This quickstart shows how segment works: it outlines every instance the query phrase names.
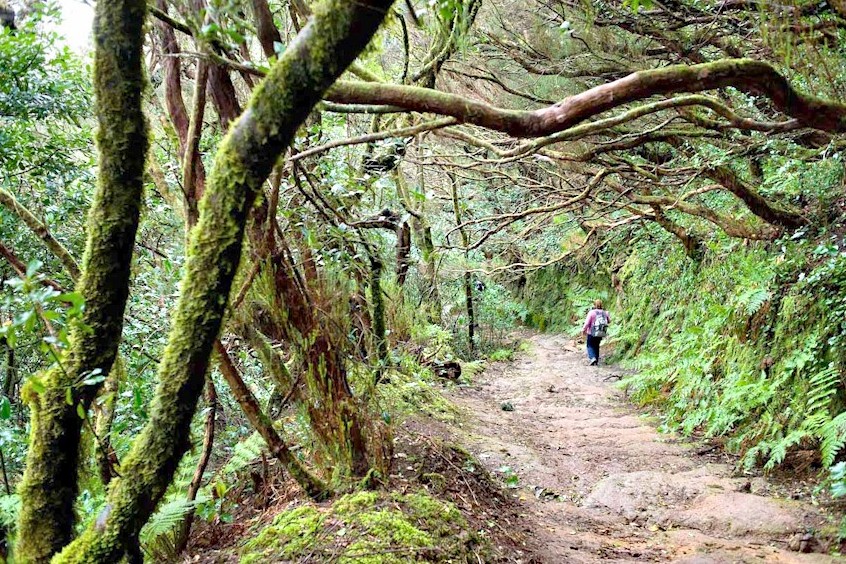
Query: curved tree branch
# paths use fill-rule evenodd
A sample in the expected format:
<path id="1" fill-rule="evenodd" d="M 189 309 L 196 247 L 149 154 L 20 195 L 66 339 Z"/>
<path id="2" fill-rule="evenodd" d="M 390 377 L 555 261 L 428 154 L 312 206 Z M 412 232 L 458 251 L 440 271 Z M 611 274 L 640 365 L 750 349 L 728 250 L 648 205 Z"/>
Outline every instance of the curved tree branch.
<path id="1" fill-rule="evenodd" d="M 16 199 L 14 195 L 0 187 L 0 204 L 7 208 L 21 219 L 24 223 L 47 247 L 60 261 L 70 276 L 74 281 L 78 280 L 80 276 L 80 267 L 68 249 L 63 245 L 54 237 L 45 224 L 41 221 Z"/>
<path id="2" fill-rule="evenodd" d="M 776 108 L 799 121 L 804 126 L 832 132 L 846 132 L 846 105 L 813 97 L 799 92 L 769 63 L 748 59 L 727 59 L 698 65 L 675 65 L 663 68 L 640 71 L 615 81 L 595 87 L 543 109 L 532 111 L 524 111 L 499 108 L 461 96 L 424 88 L 391 84 L 338 81 L 327 93 L 327 100 L 347 104 L 381 104 L 398 106 L 414 111 L 435 113 L 455 117 L 461 121 L 508 133 L 520 137 L 538 137 L 559 132 L 610 109 L 655 95 L 666 95 L 684 92 L 698 92 L 731 86 L 749 93 L 767 96 Z"/>

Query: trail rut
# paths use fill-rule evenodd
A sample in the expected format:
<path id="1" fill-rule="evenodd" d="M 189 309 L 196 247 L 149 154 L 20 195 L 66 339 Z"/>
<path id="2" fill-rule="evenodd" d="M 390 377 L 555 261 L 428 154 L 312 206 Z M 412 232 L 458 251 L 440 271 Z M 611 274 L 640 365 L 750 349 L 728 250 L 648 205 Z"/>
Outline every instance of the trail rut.
<path id="1" fill-rule="evenodd" d="M 714 462 L 696 454 L 695 446 L 672 435 L 661 434 L 626 402 L 610 382 L 620 372 L 611 366 L 587 367 L 582 350 L 564 336 L 533 335 L 528 341 L 532 349 L 513 362 L 494 365 L 470 387 L 457 390 L 452 399 L 469 413 L 462 440 L 490 471 L 502 475 L 501 468 L 508 465 L 520 479 L 515 489 L 537 546 L 536 558 L 544 562 L 681 562 L 702 564 L 732 562 L 836 562 L 832 556 L 797 552 L 800 544 L 817 549 L 817 541 L 808 533 L 826 525 L 826 517 L 811 504 L 768 496 L 769 485 L 764 478 L 737 477 L 731 465 Z M 511 402 L 515 411 L 502 411 L 502 402 Z"/>

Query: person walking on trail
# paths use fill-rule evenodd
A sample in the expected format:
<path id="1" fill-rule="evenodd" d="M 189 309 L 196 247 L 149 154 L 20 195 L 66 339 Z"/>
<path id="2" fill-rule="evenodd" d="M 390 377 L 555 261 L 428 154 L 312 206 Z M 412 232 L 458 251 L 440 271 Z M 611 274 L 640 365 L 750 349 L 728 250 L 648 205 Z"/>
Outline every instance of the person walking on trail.
<path id="1" fill-rule="evenodd" d="M 594 308 L 589 311 L 582 331 L 586 338 L 586 344 L 588 358 L 592 366 L 599 365 L 600 345 L 602 338 L 606 336 L 608 326 L 610 323 L 610 317 L 607 311 L 602 308 L 602 300 L 598 299 L 594 303 Z"/>

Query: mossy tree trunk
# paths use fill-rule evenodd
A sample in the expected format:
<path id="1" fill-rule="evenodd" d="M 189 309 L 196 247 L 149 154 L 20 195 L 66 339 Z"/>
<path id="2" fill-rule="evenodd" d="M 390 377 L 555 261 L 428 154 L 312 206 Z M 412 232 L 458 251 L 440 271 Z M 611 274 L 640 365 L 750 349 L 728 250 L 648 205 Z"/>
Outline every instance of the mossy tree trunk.
<path id="1" fill-rule="evenodd" d="M 19 521 L 16 561 L 30 563 L 45 562 L 71 540 L 75 521 L 73 506 L 78 491 L 77 478 L 82 420 L 77 413 L 79 404 L 87 411 L 99 388 L 99 384 L 85 385 L 86 377 L 96 370 L 108 375 L 116 356 L 129 287 L 130 267 L 142 200 L 143 176 L 148 146 L 146 122 L 142 110 L 144 75 L 142 67 L 143 28 L 147 3 L 140 0 L 104 0 L 97 3 L 94 27 L 95 45 L 94 86 L 98 124 L 99 178 L 88 220 L 88 235 L 79 288 L 86 305 L 81 322 L 72 326 L 69 349 L 61 363 L 40 378 L 46 389 L 39 394 L 31 385 L 24 391 L 31 410 L 30 441 L 25 471 L 20 488 L 22 506 Z M 66 401 L 69 392 L 72 402 Z"/>
<path id="2" fill-rule="evenodd" d="M 279 253 L 271 263 L 272 275 L 275 283 L 276 299 L 274 307 L 285 316 L 279 327 L 282 338 L 292 346 L 302 357 L 306 388 L 306 406 L 312 428 L 343 473 L 350 472 L 355 476 L 366 476 L 370 469 L 367 452 L 366 429 L 362 407 L 349 386 L 343 349 L 333 342 L 330 328 L 323 326 L 321 318 L 314 305 L 314 297 L 302 283 L 298 282 L 294 267 L 283 253 Z"/>
<path id="3" fill-rule="evenodd" d="M 55 562 L 114 562 L 135 551 L 138 534 L 169 486 L 178 464 L 189 445 L 191 420 L 204 384 L 212 347 L 219 333 L 231 285 L 240 260 L 247 217 L 254 200 L 278 158 L 314 106 L 329 87 L 367 44 L 386 14 L 392 2 L 385 0 L 352 1 L 330 0 L 317 7 L 314 16 L 254 92 L 250 104 L 221 144 L 199 208 L 199 221 L 190 234 L 185 272 L 169 338 L 159 369 L 159 383 L 147 422 L 121 466 L 121 477 L 112 481 L 105 509 L 93 525 L 58 555 Z M 100 0 L 98 10 L 104 5 L 114 7 L 109 0 Z"/>

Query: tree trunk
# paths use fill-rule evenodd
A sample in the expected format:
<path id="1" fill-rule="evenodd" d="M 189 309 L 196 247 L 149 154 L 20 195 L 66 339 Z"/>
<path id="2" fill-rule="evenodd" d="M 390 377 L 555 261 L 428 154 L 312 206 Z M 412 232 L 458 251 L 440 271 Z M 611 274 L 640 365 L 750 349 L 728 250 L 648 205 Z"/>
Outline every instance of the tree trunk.
<path id="1" fill-rule="evenodd" d="M 242 254 L 242 242 L 249 210 L 282 151 L 288 146 L 300 125 L 323 94 L 366 45 L 379 26 L 392 2 L 385 0 L 362 0 L 355 2 L 328 0 L 317 8 L 314 16 L 253 93 L 250 109 L 241 116 L 219 148 L 200 209 L 200 219 L 191 233 L 184 275 L 168 341 L 158 370 L 159 383 L 147 423 L 122 464 L 122 477 L 112 482 L 105 510 L 85 532 L 59 554 L 55 562 L 114 562 L 133 552 L 139 532 L 163 496 L 189 443 L 191 420 L 206 377 L 212 346 L 217 338 L 231 285 Z M 141 14 L 133 14 L 136 0 L 102 0 L 96 4 L 99 12 L 110 15 L 113 22 L 132 20 L 141 28 L 146 4 L 140 3 Z M 141 50 L 142 37 L 129 36 L 120 48 Z"/>
<path id="2" fill-rule="evenodd" d="M 388 360 L 388 344 L 386 333 L 384 301 L 382 293 L 381 282 L 381 277 L 383 265 L 377 257 L 371 257 L 371 279 L 370 286 L 372 309 L 374 348 L 376 352 L 376 360 L 377 364 L 374 381 L 377 384 L 381 381 L 384 368 Z"/>
<path id="3" fill-rule="evenodd" d="M 99 473 L 104 486 L 107 486 L 115 475 L 114 469 L 118 466 L 118 459 L 112 444 L 110 435 L 115 416 L 115 409 L 120 383 L 126 376 L 123 362 L 119 356 L 115 361 L 112 368 L 104 384 L 99 397 L 94 406 L 95 417 L 94 421 L 95 435 L 95 457 L 97 461 Z"/>
<path id="4" fill-rule="evenodd" d="M 469 349 L 472 354 L 475 350 L 475 315 L 472 282 L 472 276 L 470 272 L 465 272 L 463 277 L 464 285 L 466 308 L 468 319 L 468 329 Z"/>
<path id="5" fill-rule="evenodd" d="M 1 337 L 0 340 L 3 346 L 4 352 L 4 374 L 2 391 L 2 395 L 8 398 L 11 403 L 17 403 L 17 389 L 20 382 L 20 378 L 15 361 L 15 352 L 13 347 L 9 345 L 5 337 Z"/>
<path id="6" fill-rule="evenodd" d="M 147 3 L 140 0 L 104 0 L 96 4 L 95 24 L 94 88 L 98 123 L 99 177 L 88 219 L 88 235 L 79 289 L 86 302 L 82 320 L 71 328 L 70 345 L 61 367 L 51 370 L 40 379 L 46 389 L 41 393 L 27 385 L 24 395 L 30 405 L 31 421 L 30 441 L 24 475 L 20 486 L 21 500 L 16 557 L 19 562 L 35 563 L 46 562 L 72 539 L 75 521 L 74 504 L 78 490 L 77 482 L 82 421 L 77 412 L 78 405 L 86 412 L 101 385 L 84 386 L 79 383 L 94 369 L 108 375 L 116 358 L 129 286 L 130 268 L 142 199 L 143 181 L 148 145 L 147 126 L 142 107 L 145 85 L 143 61 L 143 32 Z M 72 402 L 66 401 L 70 389 Z"/>
<path id="7" fill-rule="evenodd" d="M 319 500 L 325 499 L 329 493 L 327 487 L 316 477 L 311 474 L 299 461 L 273 427 L 271 420 L 261 409 L 256 399 L 245 383 L 224 345 L 218 339 L 215 343 L 215 350 L 219 356 L 221 372 L 228 384 L 233 395 L 252 425 L 259 433 L 265 441 L 271 454 L 278 459 L 295 480 L 312 499 Z"/>
<path id="8" fill-rule="evenodd" d="M 397 239 L 396 254 L 396 272 L 397 283 L 400 288 L 404 286 L 408 273 L 411 248 L 411 227 L 407 221 L 399 224 L 396 230 Z"/>
<path id="9" fill-rule="evenodd" d="M 463 281 L 465 296 L 466 310 L 468 318 L 468 346 L 471 353 L 475 351 L 475 314 L 473 296 L 472 274 L 469 272 L 464 272 Z M 460 204 L 460 197 L 457 177 L 449 173 L 451 183 L 452 193 L 452 199 L 455 222 L 461 238 L 465 251 L 464 250 L 465 259 L 469 258 L 469 249 L 470 243 L 469 236 L 462 224 L 463 223 Z"/>
<path id="10" fill-rule="evenodd" d="M 282 42 L 281 36 L 273 21 L 273 15 L 266 0 L 252 0 L 252 4 L 255 18 L 259 41 L 262 47 L 263 52 L 268 59 L 277 55 L 275 45 Z"/>
<path id="11" fill-rule="evenodd" d="M 411 222 L 417 239 L 417 246 L 421 250 L 422 260 L 419 266 L 420 274 L 423 280 L 423 293 L 424 309 L 430 322 L 436 324 L 440 324 L 443 307 L 438 287 L 436 259 L 436 254 L 432 236 L 431 228 L 423 218 L 414 217 Z"/>

